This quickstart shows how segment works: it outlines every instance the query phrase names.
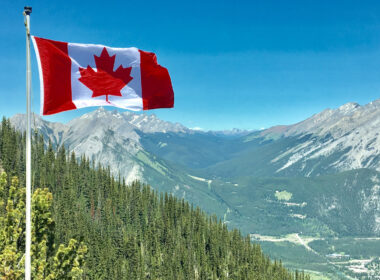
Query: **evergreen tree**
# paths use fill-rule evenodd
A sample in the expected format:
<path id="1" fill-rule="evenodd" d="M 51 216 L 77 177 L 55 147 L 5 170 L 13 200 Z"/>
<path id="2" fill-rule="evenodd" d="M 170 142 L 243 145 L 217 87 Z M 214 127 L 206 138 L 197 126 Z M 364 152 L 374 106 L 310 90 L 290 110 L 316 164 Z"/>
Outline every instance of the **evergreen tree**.
<path id="1" fill-rule="evenodd" d="M 35 224 L 33 242 L 34 257 L 37 262 L 33 264 L 36 268 L 33 273 L 40 273 L 38 279 L 76 279 L 81 275 L 82 279 L 151 279 L 172 280 L 205 279 L 310 280 L 309 276 L 301 272 L 294 273 L 284 268 L 281 262 L 272 262 L 262 252 L 259 244 L 252 244 L 249 237 L 243 237 L 237 229 L 229 230 L 225 224 L 215 216 L 208 216 L 200 209 L 167 193 L 158 193 L 146 185 L 136 182 L 127 186 L 120 176 L 116 179 L 112 176 L 108 167 L 97 166 L 83 155 L 78 161 L 75 154 L 69 154 L 65 147 L 59 147 L 56 151 L 51 142 L 45 142 L 41 136 L 35 136 L 32 147 L 33 163 L 33 173 L 32 182 L 35 189 L 33 199 L 33 223 Z M 22 155 L 25 150 L 24 135 L 15 131 L 10 125 L 8 120 L 3 119 L 0 132 L 0 163 L 9 176 L 3 175 L 0 196 L 0 214 L 2 221 L 0 227 L 0 260 L 3 267 L 8 267 L 1 273 L 8 273 L 7 279 L 18 279 L 22 274 L 22 255 L 24 243 L 23 231 L 24 211 L 24 189 L 19 186 L 17 180 L 10 184 L 5 182 L 16 174 L 23 183 L 25 160 Z M 87 245 L 88 250 L 85 264 L 84 259 L 86 248 L 83 244 Z"/>
<path id="2" fill-rule="evenodd" d="M 57 251 L 55 250 L 54 237 L 54 222 L 50 210 L 52 202 L 52 194 L 46 189 L 37 189 L 34 193 L 32 199 L 32 246 L 31 250 L 32 262 L 32 277 L 35 279 L 81 279 L 83 274 L 84 258 L 87 248 L 83 243 L 79 243 L 75 239 L 71 239 L 68 246 L 60 245 Z M 5 209 L 0 217 L 0 279 L 22 279 L 24 275 L 25 227 L 25 188 L 20 187 L 17 177 L 13 177 L 12 182 L 6 196 L 6 174 L 2 173 L 0 177 L 0 193 L 2 198 L 7 198 L 0 202 L 0 207 Z"/>

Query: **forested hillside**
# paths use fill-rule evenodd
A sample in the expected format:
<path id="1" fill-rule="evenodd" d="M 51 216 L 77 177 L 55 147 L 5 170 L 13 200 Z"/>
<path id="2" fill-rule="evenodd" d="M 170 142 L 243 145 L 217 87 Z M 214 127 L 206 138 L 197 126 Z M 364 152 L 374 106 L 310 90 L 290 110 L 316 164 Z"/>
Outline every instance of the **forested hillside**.
<path id="1" fill-rule="evenodd" d="M 136 182 L 127 186 L 122 178 L 113 178 L 109 168 L 94 166 L 83 156 L 78 162 L 74 154 L 68 154 L 63 146 L 55 152 L 52 145 L 45 147 L 42 137 L 36 134 L 33 143 L 32 161 L 33 169 L 32 175 L 34 191 L 38 188 L 47 188 L 53 195 L 51 208 L 52 218 L 55 222 L 54 227 L 54 244 L 68 244 L 73 237 L 87 246 L 87 252 L 83 269 L 82 279 L 224 279 L 258 279 L 262 280 L 291 279 L 310 279 L 306 274 L 290 272 L 283 267 L 281 262 L 271 261 L 263 254 L 259 245 L 251 243 L 248 237 L 243 238 L 238 230 L 228 230 L 226 225 L 215 217 L 208 216 L 198 208 L 169 194 L 158 193 L 147 186 Z M 20 181 L 13 181 L 13 187 L 22 188 L 25 176 L 24 159 L 25 149 L 24 145 L 25 141 L 24 135 L 14 130 L 7 119 L 3 119 L 0 131 L 0 165 L 7 175 L 7 182 L 2 193 L 0 215 L 6 215 L 8 198 L 11 194 L 11 178 L 16 175 Z M 66 275 L 58 279 L 75 279 Z M 0 254 L 4 254 L 2 244 L 0 244 Z"/>

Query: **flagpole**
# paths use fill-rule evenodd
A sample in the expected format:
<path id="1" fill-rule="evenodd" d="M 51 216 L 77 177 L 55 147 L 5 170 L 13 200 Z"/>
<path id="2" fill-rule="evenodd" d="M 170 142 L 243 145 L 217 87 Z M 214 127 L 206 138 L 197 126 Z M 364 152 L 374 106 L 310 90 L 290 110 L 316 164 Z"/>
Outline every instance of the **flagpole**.
<path id="1" fill-rule="evenodd" d="M 31 84 L 31 74 L 30 51 L 30 15 L 32 11 L 32 7 L 24 7 L 24 21 L 26 29 L 26 100 L 27 98 L 26 107 L 27 118 L 26 135 L 26 231 L 25 254 L 25 280 L 31 280 L 31 98 L 30 94 Z"/>

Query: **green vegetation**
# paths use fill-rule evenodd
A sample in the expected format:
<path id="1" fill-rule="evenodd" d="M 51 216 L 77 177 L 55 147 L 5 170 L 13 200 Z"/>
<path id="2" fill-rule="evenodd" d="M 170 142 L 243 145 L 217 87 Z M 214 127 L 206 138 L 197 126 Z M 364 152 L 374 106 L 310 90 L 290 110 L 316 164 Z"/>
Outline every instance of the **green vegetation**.
<path id="1" fill-rule="evenodd" d="M 380 238 L 352 238 L 344 237 L 346 238 L 332 239 L 316 240 L 308 244 L 312 247 L 312 248 L 324 255 L 333 254 L 342 254 L 349 255 L 351 259 L 361 259 L 378 257 L 380 250 Z"/>
<path id="2" fill-rule="evenodd" d="M 378 237 L 358 238 L 351 237 L 333 238 L 328 238 L 307 242 L 311 248 L 312 252 L 300 244 L 296 244 L 292 242 L 284 241 L 269 242 L 264 240 L 269 240 L 271 237 L 265 237 L 259 242 L 263 251 L 268 253 L 271 258 L 284 260 L 284 265 L 289 268 L 296 269 L 303 268 L 310 275 L 311 280 L 318 279 L 369 279 L 377 279 L 373 276 L 380 274 L 380 258 L 377 256 L 380 249 L 380 241 Z"/>
<path id="3" fill-rule="evenodd" d="M 162 165 L 157 162 L 155 162 L 151 161 L 144 151 L 139 151 L 136 156 L 138 160 L 139 160 L 148 165 L 154 169 L 162 175 L 165 175 L 166 168 Z"/>
<path id="4" fill-rule="evenodd" d="M 81 279 L 83 274 L 84 258 L 87 248 L 83 243 L 71 238 L 67 247 L 61 243 L 56 251 L 54 240 L 54 223 L 50 210 L 52 202 L 52 194 L 46 189 L 36 189 L 32 198 L 32 209 L 33 207 L 32 220 L 33 225 L 32 232 L 32 277 L 35 279 L 45 279 L 49 280 L 58 279 Z M 24 277 L 25 227 L 25 188 L 20 187 L 17 177 L 12 177 L 12 183 L 7 187 L 6 174 L 3 172 L 0 176 L 0 262 L 0 279 L 21 279 Z"/>
<path id="5" fill-rule="evenodd" d="M 251 243 L 249 237 L 243 237 L 238 230 L 228 230 L 226 225 L 214 216 L 210 216 L 181 199 L 168 194 L 159 194 L 146 185 L 135 182 L 127 187 L 122 178 L 113 178 L 109 168 L 96 167 L 83 156 L 78 162 L 74 154 L 69 155 L 63 146 L 55 152 L 51 143 L 46 148 L 42 137 L 35 134 L 32 153 L 34 197 L 33 212 L 35 230 L 34 239 L 35 246 L 42 246 L 37 249 L 34 258 L 40 253 L 42 266 L 46 265 L 58 273 L 64 268 L 64 273 L 56 274 L 55 279 L 76 279 L 80 272 L 82 279 L 233 279 L 281 280 L 294 279 L 301 280 L 310 278 L 302 272 L 290 272 L 284 268 L 281 262 L 271 262 L 268 257 L 264 256 L 259 245 Z M 0 162 L 7 175 L 2 184 L 1 200 L 3 204 L 0 211 L 0 215 L 5 221 L 9 215 L 14 216 L 10 210 L 11 201 L 15 201 L 13 194 L 17 193 L 18 221 L 23 220 L 23 187 L 14 179 L 12 185 L 10 179 L 17 175 L 22 183 L 25 177 L 24 170 L 25 137 L 11 128 L 8 120 L 3 119 L 0 134 Z M 17 230 L 20 241 L 10 246 L 18 246 L 16 252 L 23 252 L 22 225 Z M 2 262 L 4 268 L 15 267 L 15 263 Z M 72 269 L 57 266 L 72 263 Z M 23 276 L 19 275 L 5 279 L 18 279 Z M 0 246 L 7 246 L 7 241 L 1 241 Z M 88 249 L 84 263 L 83 259 L 86 248 L 85 243 Z M 70 244 L 66 248 L 57 244 Z M 22 262 L 16 265 L 22 268 Z M 35 269 L 39 264 L 33 263 Z"/>
<path id="6" fill-rule="evenodd" d="M 285 190 L 283 191 L 276 191 L 275 193 L 275 197 L 279 200 L 289 201 L 292 197 L 292 193 L 288 192 Z"/>
<path id="7" fill-rule="evenodd" d="M 380 177 L 380 173 L 376 171 L 367 169 L 359 169 L 331 175 L 324 175 L 309 178 L 295 177 L 282 178 L 278 177 L 239 177 L 228 183 L 216 178 L 212 183 L 213 191 L 220 199 L 227 203 L 232 211 L 227 217 L 235 227 L 239 228 L 245 233 L 258 233 L 264 235 L 278 236 L 294 233 L 301 233 L 308 236 L 321 237 L 349 237 L 354 236 L 361 237 L 376 236 L 376 227 L 374 211 L 364 210 L 364 206 L 375 207 L 376 190 L 372 178 Z M 230 216 L 237 211 L 241 217 Z M 289 200 L 280 200 L 277 198 L 288 198 L 292 195 Z"/>

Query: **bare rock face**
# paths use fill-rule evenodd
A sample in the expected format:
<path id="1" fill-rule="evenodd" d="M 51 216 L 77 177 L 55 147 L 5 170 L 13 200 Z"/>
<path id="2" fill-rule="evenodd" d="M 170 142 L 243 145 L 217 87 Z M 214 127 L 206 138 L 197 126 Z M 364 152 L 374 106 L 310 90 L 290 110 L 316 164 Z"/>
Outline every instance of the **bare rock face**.
<path id="1" fill-rule="evenodd" d="M 128 112 L 121 113 L 117 111 L 108 111 L 103 108 L 100 108 L 95 111 L 83 115 L 66 124 L 47 122 L 37 115 L 33 115 L 32 120 L 32 127 L 41 132 L 45 137 L 46 141 L 50 140 L 55 146 L 65 145 L 69 150 L 74 152 L 79 157 L 84 154 L 96 163 L 100 163 L 104 166 L 110 166 L 112 172 L 115 176 L 120 175 L 126 178 L 127 183 L 137 180 L 143 180 L 142 174 L 143 170 L 142 166 L 136 162 L 135 158 L 139 151 L 143 151 L 140 141 L 139 133 L 176 132 L 180 132 L 184 133 L 191 130 L 177 123 L 175 124 L 158 119 L 155 115 L 136 114 Z M 18 114 L 11 118 L 11 122 L 14 127 L 19 130 L 25 130 L 26 124 L 26 119 L 24 114 Z"/>
<path id="2" fill-rule="evenodd" d="M 297 144 L 272 159 L 272 163 L 276 163 L 281 159 L 287 158 L 287 161 L 276 171 L 280 172 L 287 169 L 296 164 L 303 166 L 307 166 L 310 162 L 327 158 L 333 155 L 339 155 L 334 158 L 334 161 L 329 162 L 329 167 L 337 171 L 342 171 L 363 168 L 370 168 L 380 171 L 380 139 L 379 135 L 380 127 L 380 99 L 363 106 L 355 103 L 348 103 L 336 109 L 327 109 L 299 123 L 293 125 L 271 128 L 262 132 L 262 137 L 275 132 L 282 137 L 301 137 L 307 135 L 311 135 L 308 139 Z M 309 175 L 315 175 L 311 169 Z"/>

